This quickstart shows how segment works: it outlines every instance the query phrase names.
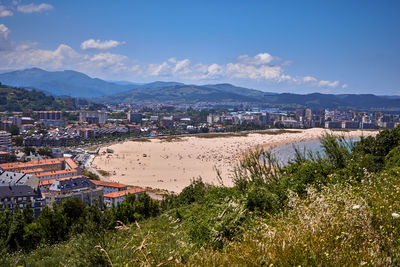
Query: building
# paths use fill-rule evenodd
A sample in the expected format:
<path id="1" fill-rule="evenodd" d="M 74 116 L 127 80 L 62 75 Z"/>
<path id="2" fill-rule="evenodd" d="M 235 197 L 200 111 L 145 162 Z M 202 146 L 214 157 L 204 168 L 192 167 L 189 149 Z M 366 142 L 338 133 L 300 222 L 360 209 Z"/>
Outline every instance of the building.
<path id="1" fill-rule="evenodd" d="M 3 131 L 0 131 L 0 151 L 10 152 L 11 150 L 11 143 L 12 145 L 11 138 L 11 134 L 7 132 Z"/>
<path id="2" fill-rule="evenodd" d="M 299 128 L 300 125 L 298 121 L 290 119 L 286 119 L 288 120 L 283 120 L 282 123 L 285 128 Z"/>
<path id="3" fill-rule="evenodd" d="M 47 126 L 61 126 L 65 125 L 65 120 L 63 119 L 62 112 L 60 111 L 38 111 L 36 112 L 37 116 L 37 120 L 41 123 Z"/>
<path id="4" fill-rule="evenodd" d="M 90 124 L 105 124 L 107 120 L 107 113 L 103 111 L 81 111 L 80 114 L 80 122 L 86 122 Z"/>
<path id="5" fill-rule="evenodd" d="M 325 124 L 325 128 L 334 129 L 340 129 L 342 126 L 342 122 L 336 121 L 326 121 Z"/>
<path id="6" fill-rule="evenodd" d="M 35 189 L 39 188 L 39 180 L 36 176 L 29 174 L 22 173 L 18 173 L 6 171 L 5 171 L 0 174 L 0 186 L 17 185 L 27 185 Z"/>
<path id="7" fill-rule="evenodd" d="M 357 121 L 343 121 L 342 124 L 342 128 L 345 129 L 358 129 L 360 125 L 361 124 Z"/>
<path id="8" fill-rule="evenodd" d="M 48 190 L 45 194 L 46 204 L 50 207 L 52 207 L 54 203 L 61 201 L 66 198 L 78 198 L 82 200 L 86 204 L 94 204 L 97 200 L 101 204 L 103 201 L 103 187 L 98 187 L 90 180 L 86 177 L 82 176 L 77 178 L 63 179 L 55 180 L 50 186 Z"/>
<path id="9" fill-rule="evenodd" d="M 128 122 L 135 123 L 141 123 L 142 121 L 142 117 L 143 117 L 141 113 L 128 112 L 127 119 L 130 121 Z"/>
<path id="10" fill-rule="evenodd" d="M 26 207 L 32 207 L 35 217 L 39 216 L 41 210 L 43 205 L 43 199 L 41 195 L 40 190 L 37 190 L 27 185 L 7 185 L 5 186 L 0 186 L 0 210 L 4 210 L 7 209 L 13 212 L 13 210 L 17 208 L 22 209 Z"/>
<path id="11" fill-rule="evenodd" d="M 71 177 L 76 176 L 81 174 L 81 169 L 72 159 L 68 158 L 59 158 L 55 159 L 47 159 L 31 161 L 23 163 L 21 162 L 6 163 L 0 164 L 0 170 L 5 171 L 21 173 L 30 174 L 34 175 L 41 180 L 53 179 Z"/>
<path id="12" fill-rule="evenodd" d="M 99 186 L 103 187 L 103 190 L 104 194 L 112 193 L 114 192 L 123 191 L 128 189 L 128 186 L 126 185 L 114 182 L 110 182 L 94 180 L 90 180 L 97 186 Z"/>
<path id="13" fill-rule="evenodd" d="M 360 124 L 360 128 L 363 129 L 374 129 L 376 128 L 375 123 L 361 122 Z"/>
<path id="14" fill-rule="evenodd" d="M 138 187 L 134 187 L 136 188 L 132 188 L 125 190 L 113 192 L 106 194 L 104 194 L 104 202 L 108 208 L 113 206 L 115 207 L 125 199 L 126 195 L 131 194 L 135 194 L 137 198 L 141 193 L 145 192 L 145 189 Z"/>
<path id="15" fill-rule="evenodd" d="M 0 151 L 0 163 L 5 163 L 9 161 L 10 157 L 10 152 L 2 151 Z"/>
<path id="16" fill-rule="evenodd" d="M 174 125 L 173 116 L 164 116 L 161 121 L 161 126 L 168 128 L 173 128 Z"/>

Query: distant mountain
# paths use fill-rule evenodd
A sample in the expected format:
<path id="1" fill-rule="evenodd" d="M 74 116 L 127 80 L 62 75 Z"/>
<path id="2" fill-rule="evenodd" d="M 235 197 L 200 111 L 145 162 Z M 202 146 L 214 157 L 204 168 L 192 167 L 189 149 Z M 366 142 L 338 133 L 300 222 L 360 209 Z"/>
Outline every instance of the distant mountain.
<path id="1" fill-rule="evenodd" d="M 95 102 L 112 104 L 125 103 L 152 103 L 191 104 L 199 102 L 210 102 L 214 103 L 231 102 L 241 103 L 246 102 L 270 106 L 325 108 L 357 108 L 364 109 L 369 108 L 400 109 L 400 96 L 378 96 L 370 94 L 342 94 L 338 95 L 314 93 L 305 95 L 286 93 L 271 93 L 227 84 L 189 85 L 177 82 L 164 82 L 160 81 L 144 84 L 121 81 L 112 82 L 90 77 L 85 74 L 70 70 L 51 72 L 36 68 L 14 71 L 0 74 L 0 82 L 7 85 L 39 90 L 58 97 L 65 97 L 70 96 L 90 99 Z"/>
<path id="2" fill-rule="evenodd" d="M 88 97 L 95 97 L 115 94 L 130 90 L 138 86 L 133 84 L 127 84 L 123 85 L 106 81 L 96 78 L 92 78 L 82 73 L 70 70 L 50 72 L 37 68 L 30 68 L 32 69 L 19 70 L 0 74 L 0 83 L 11 86 L 29 88 L 34 88 L 56 96 Z"/>
<path id="3" fill-rule="evenodd" d="M 146 87 L 146 85 L 121 93 L 109 96 L 99 97 L 92 100 L 95 102 L 115 104 L 120 103 L 170 103 L 187 104 L 199 102 L 212 102 L 216 103 L 227 102 L 249 102 L 263 105 L 292 107 L 306 107 L 322 109 L 325 108 L 367 108 L 400 109 L 400 98 L 396 97 L 388 97 L 378 96 L 371 94 L 339 94 L 339 95 L 315 93 L 302 95 L 298 94 L 284 93 L 278 94 L 239 87 L 229 84 L 206 85 L 202 86 L 180 84 L 168 86 L 168 84 L 161 84 L 157 87 Z"/>
<path id="4" fill-rule="evenodd" d="M 392 98 L 388 98 L 371 94 L 340 94 L 336 95 L 332 94 L 327 94 L 315 93 L 302 95 L 298 94 L 283 93 L 274 96 L 270 96 L 268 100 L 269 103 L 283 105 L 298 105 L 307 107 L 318 108 L 336 108 L 340 107 L 359 108 L 376 108 L 391 109 L 396 108 L 400 110 L 400 99 Z"/>
<path id="5" fill-rule="evenodd" d="M 205 85 L 201 86 L 197 85 L 188 85 L 180 83 L 168 82 L 156 82 L 144 85 L 126 92 L 92 99 L 93 101 L 103 103 L 132 103 L 136 102 L 159 103 L 185 103 L 208 102 L 258 102 L 263 98 L 266 93 L 259 91 L 235 86 L 228 84 Z"/>

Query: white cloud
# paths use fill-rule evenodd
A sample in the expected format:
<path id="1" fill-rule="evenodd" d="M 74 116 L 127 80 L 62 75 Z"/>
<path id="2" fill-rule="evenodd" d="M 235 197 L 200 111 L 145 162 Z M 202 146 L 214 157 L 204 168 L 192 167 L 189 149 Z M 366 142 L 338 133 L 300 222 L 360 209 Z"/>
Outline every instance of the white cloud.
<path id="1" fill-rule="evenodd" d="M 1 5 L 0 6 L 0 17 L 2 17 L 13 16 L 13 12 L 7 9 L 5 6 Z"/>
<path id="2" fill-rule="evenodd" d="M 4 24 L 0 24 L 0 39 L 8 40 L 8 36 L 10 32 L 10 31 Z"/>
<path id="3" fill-rule="evenodd" d="M 0 50 L 0 70 L 20 69 L 32 67 L 37 67 L 49 70 L 58 70 L 71 69 L 83 72 L 89 75 L 106 79 L 123 79 L 140 81 L 165 80 L 172 80 L 197 83 L 224 82 L 229 82 L 243 84 L 280 84 L 284 83 L 296 86 L 303 84 L 311 86 L 319 86 L 323 89 L 332 88 L 339 86 L 339 81 L 318 80 L 317 78 L 310 76 L 301 77 L 288 75 L 283 66 L 274 62 L 278 59 L 267 53 L 262 53 L 252 57 L 245 55 L 240 56 L 231 62 L 226 62 L 225 64 L 193 62 L 189 59 L 168 58 L 165 62 L 140 64 L 124 55 L 103 52 L 92 54 L 77 51 L 65 44 L 61 44 L 53 50 L 46 50 L 38 48 L 36 43 L 28 43 L 11 46 L 6 50 Z M 4 25 L 0 23 L 0 41 L 8 42 L 10 30 Z M 101 45 L 97 48 L 106 46 L 105 41 L 94 42 Z M 85 45 L 85 48 L 94 46 L 90 43 Z"/>
<path id="4" fill-rule="evenodd" d="M 10 30 L 4 24 L 0 24 L 0 51 L 2 51 L 8 49 L 10 44 L 9 45 L 8 37 L 10 33 Z"/>
<path id="5" fill-rule="evenodd" d="M 107 40 L 103 41 L 99 40 L 89 39 L 83 42 L 82 41 L 80 48 L 83 50 L 105 50 L 109 49 L 114 48 L 125 43 L 126 42 L 121 42 L 113 40 Z"/>
<path id="6" fill-rule="evenodd" d="M 308 82 L 316 82 L 317 80 L 317 79 L 311 76 L 306 76 L 304 77 L 303 78 L 303 82 L 307 83 Z"/>
<path id="7" fill-rule="evenodd" d="M 319 86 L 324 87 L 329 87 L 333 88 L 338 86 L 339 85 L 339 81 L 335 81 L 333 82 L 325 80 L 322 80 L 318 82 Z"/>
<path id="8" fill-rule="evenodd" d="M 347 84 L 343 84 L 341 87 L 344 89 L 348 87 L 348 85 Z"/>
<path id="9" fill-rule="evenodd" d="M 238 57 L 237 56 L 237 61 L 244 64 L 253 65 L 263 65 L 271 63 L 275 58 L 268 53 L 260 53 L 253 57 L 251 57 L 247 55 L 242 55 Z"/>
<path id="10" fill-rule="evenodd" d="M 43 3 L 37 5 L 32 3 L 31 4 L 25 5 L 21 5 L 17 7 L 17 9 L 19 12 L 26 13 L 30 13 L 39 12 L 48 11 L 53 9 L 53 6 L 49 4 Z"/>

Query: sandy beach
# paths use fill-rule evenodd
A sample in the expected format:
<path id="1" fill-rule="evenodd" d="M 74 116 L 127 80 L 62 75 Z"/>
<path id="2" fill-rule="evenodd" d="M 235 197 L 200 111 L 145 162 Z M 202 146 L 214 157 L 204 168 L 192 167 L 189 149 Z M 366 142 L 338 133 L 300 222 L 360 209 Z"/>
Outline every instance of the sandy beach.
<path id="1" fill-rule="evenodd" d="M 111 173 L 110 179 L 124 184 L 161 189 L 175 192 L 179 192 L 190 183 L 193 178 L 201 177 L 203 181 L 212 184 L 219 184 L 216 173 L 216 168 L 221 171 L 224 185 L 232 185 L 232 171 L 240 156 L 247 150 L 254 147 L 261 146 L 266 149 L 293 142 L 317 139 L 328 130 L 319 128 L 300 130 L 278 134 L 251 133 L 246 136 L 237 136 L 206 138 L 193 136 L 187 137 L 181 137 L 171 141 L 163 139 L 150 139 L 146 142 L 140 141 L 128 141 L 101 148 L 99 154 L 92 163 L 92 167 Z M 366 131 L 357 130 L 346 132 L 334 131 L 333 134 L 354 137 L 376 135 L 378 131 Z M 112 149 L 114 153 L 106 153 L 106 148 Z"/>

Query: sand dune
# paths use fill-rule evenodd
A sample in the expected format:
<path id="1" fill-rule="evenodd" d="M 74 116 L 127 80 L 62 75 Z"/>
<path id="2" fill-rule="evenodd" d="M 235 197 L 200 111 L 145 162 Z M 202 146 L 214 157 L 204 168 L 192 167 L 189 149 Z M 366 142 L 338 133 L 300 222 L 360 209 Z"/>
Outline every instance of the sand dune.
<path id="1" fill-rule="evenodd" d="M 249 148 L 260 146 L 267 148 L 298 141 L 310 140 L 319 138 L 326 130 L 318 128 L 303 130 L 297 130 L 290 133 L 285 133 L 274 135 L 253 133 L 246 136 L 238 136 L 211 138 L 183 137 L 178 140 L 167 142 L 161 139 L 152 139 L 148 142 L 128 141 L 101 148 L 99 156 L 94 159 L 92 166 L 112 173 L 111 179 L 125 184 L 162 189 L 179 192 L 190 183 L 192 178 L 201 177 L 206 183 L 218 184 L 215 168 L 220 169 L 224 185 L 232 185 L 231 173 L 241 154 Z M 353 137 L 374 135 L 378 132 L 357 130 L 349 132 L 332 132 L 337 135 L 342 134 L 349 137 Z M 106 148 L 111 148 L 115 153 L 105 153 Z"/>

